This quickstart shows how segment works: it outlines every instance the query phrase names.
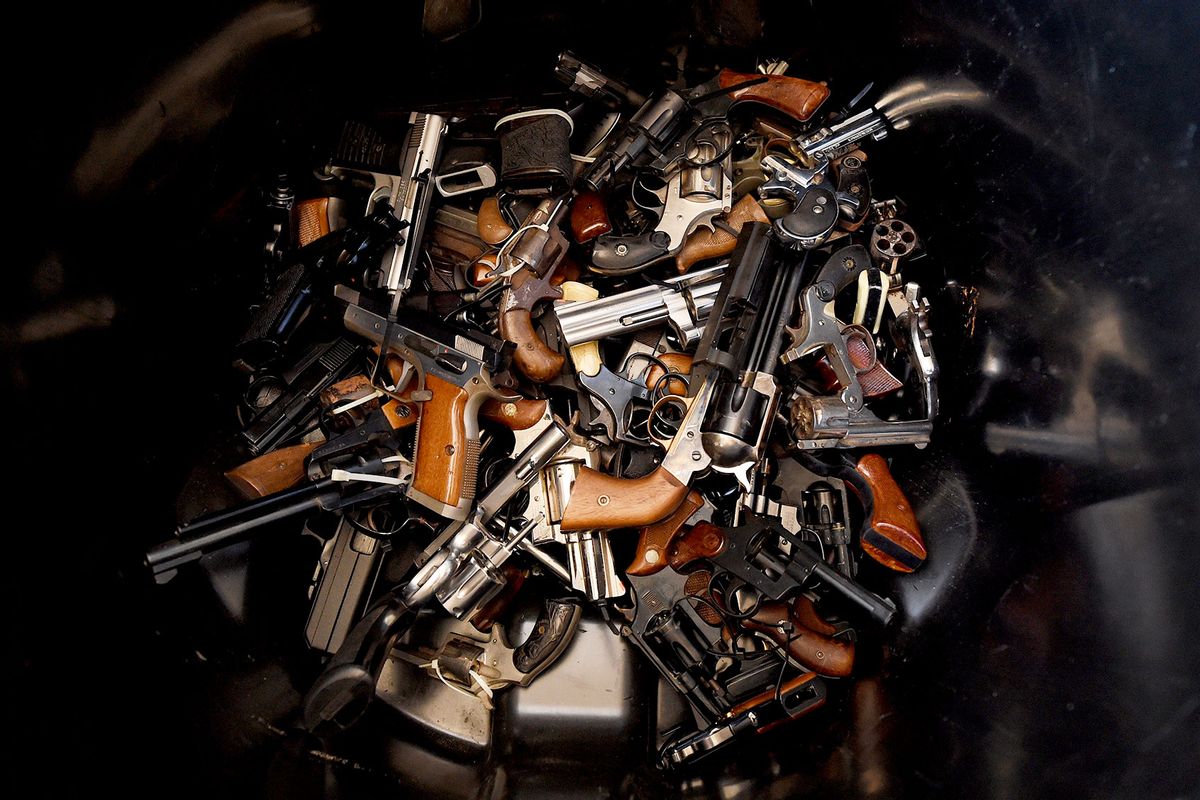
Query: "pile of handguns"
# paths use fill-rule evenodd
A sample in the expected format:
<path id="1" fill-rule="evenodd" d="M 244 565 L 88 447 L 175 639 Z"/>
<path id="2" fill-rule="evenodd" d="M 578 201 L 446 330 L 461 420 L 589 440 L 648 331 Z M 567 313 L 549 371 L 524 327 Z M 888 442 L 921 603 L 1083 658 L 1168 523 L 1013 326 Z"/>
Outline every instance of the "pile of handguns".
<path id="1" fill-rule="evenodd" d="M 254 457 L 226 474 L 248 503 L 193 520 L 148 553 L 147 564 L 160 581 L 200 557 L 280 524 L 325 531 L 306 633 L 308 645 L 330 656 L 303 704 L 304 726 L 321 734 L 351 725 L 371 702 L 400 703 L 380 680 L 401 662 L 490 708 L 496 691 L 529 685 L 565 652 L 586 607 L 637 648 L 686 701 L 692 719 L 666 736 L 657 760 L 665 769 L 687 764 L 734 740 L 804 715 L 825 703 L 828 681 L 852 675 L 857 626 L 887 626 L 896 606 L 858 581 L 861 555 L 902 574 L 920 567 L 927 553 L 912 509 L 878 448 L 928 444 L 938 403 L 927 299 L 900 269 L 924 251 L 898 200 L 873 197 L 863 146 L 899 127 L 880 108 L 825 110 L 828 86 L 784 75 L 779 61 L 745 74 L 722 69 L 699 86 L 660 90 L 648 98 L 565 52 L 554 72 L 569 88 L 533 106 L 405 113 L 346 123 L 303 182 L 282 175 L 265 194 L 268 221 L 266 291 L 235 357 L 248 382 L 240 403 L 242 452 Z M 543 608 L 526 641 L 512 646 L 504 615 L 516 594 L 533 589 Z M 401 571 L 380 570 L 389 557 Z"/>

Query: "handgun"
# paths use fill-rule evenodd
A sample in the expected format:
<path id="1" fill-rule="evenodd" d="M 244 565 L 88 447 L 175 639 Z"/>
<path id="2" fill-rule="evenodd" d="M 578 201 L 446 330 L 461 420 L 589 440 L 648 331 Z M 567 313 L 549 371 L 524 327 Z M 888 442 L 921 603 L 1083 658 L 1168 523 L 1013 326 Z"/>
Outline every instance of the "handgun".
<path id="1" fill-rule="evenodd" d="M 400 225 L 400 239 L 389 246 L 383 253 L 377 288 L 385 290 L 392 299 L 390 313 L 395 314 L 402 297 L 409 287 L 419 255 L 431 201 L 436 191 L 433 172 L 437 167 L 447 129 L 447 120 L 440 115 L 412 112 L 408 119 L 408 137 L 402 147 L 389 142 L 377 131 L 362 123 L 346 122 L 330 164 L 336 170 L 348 170 L 365 173 L 372 179 L 374 185 L 366 206 L 367 215 L 372 215 L 380 204 L 387 207 Z"/>
<path id="2" fill-rule="evenodd" d="M 706 729 L 680 737 L 670 742 L 662 749 L 658 765 L 664 769 L 690 764 L 742 737 L 754 733 L 760 733 L 815 710 L 825 704 L 826 690 L 823 682 L 814 673 L 805 673 L 786 682 L 776 690 L 772 688 L 738 705 Z"/>
<path id="3" fill-rule="evenodd" d="M 407 483 L 411 473 L 404 459 L 398 456 L 371 459 L 333 471 L 329 477 L 269 495 L 240 506 L 200 517 L 178 527 L 175 538 L 147 550 L 145 564 L 157 581 L 163 583 L 171 579 L 179 567 L 198 560 L 205 555 L 249 538 L 274 522 L 324 511 L 337 511 L 395 496 Z"/>
<path id="4" fill-rule="evenodd" d="M 734 474 L 746 491 L 751 488 L 750 472 L 760 459 L 774 419 L 779 396 L 779 384 L 774 375 L 779 354 L 783 347 L 783 330 L 794 314 L 807 258 L 786 257 L 776 245 L 771 229 L 762 223 L 750 222 L 743 230 L 739 244 L 743 268 L 752 267 L 754 274 L 747 272 L 741 277 L 744 288 L 736 296 L 737 314 L 730 333 L 721 339 L 701 340 L 695 360 L 722 364 L 726 370 L 702 430 L 704 446 L 712 458 L 713 469 Z"/>
<path id="5" fill-rule="evenodd" d="M 677 253 L 684 246 L 686 237 L 701 226 L 711 227 L 713 216 L 731 211 L 732 185 L 729 162 L 732 135 L 728 129 L 698 132 L 693 143 L 694 156 L 699 165 L 686 164 L 671 174 L 661 188 L 650 190 L 658 198 L 661 209 L 658 221 L 652 229 L 642 234 L 620 235 L 605 234 L 596 239 L 592 252 L 592 271 L 607 275 L 624 275 L 639 271 L 659 259 Z"/>
<path id="6" fill-rule="evenodd" d="M 697 228 L 687 235 L 682 247 L 675 255 L 675 262 L 677 270 L 681 275 L 685 273 L 697 262 L 730 254 L 736 247 L 738 236 L 746 222 L 770 223 L 769 219 L 753 194 L 745 194 L 724 217 L 721 225 Z"/>
<path id="7" fill-rule="evenodd" d="M 256 455 L 263 454 L 304 431 L 317 415 L 319 394 L 331 385 L 346 376 L 356 367 L 363 347 L 342 337 L 329 343 L 318 344 L 311 348 L 297 364 L 282 375 L 286 389 L 271 404 L 257 414 L 242 431 L 241 435 L 249 450 Z"/>
<path id="8" fill-rule="evenodd" d="M 819 459 L 812 454 L 798 453 L 797 460 L 815 474 L 834 476 L 843 480 L 858 498 L 864 509 L 864 518 L 858 541 L 864 552 L 877 562 L 899 572 L 911 572 L 923 564 L 928 553 L 911 504 L 893 477 L 886 461 L 879 454 L 869 453 L 858 458 L 842 453 Z"/>
<path id="9" fill-rule="evenodd" d="M 651 285 L 588 301 L 555 304 L 554 309 L 564 341 L 571 347 L 640 331 L 666 323 L 671 329 L 682 347 L 694 346 L 702 333 L 726 269 L 726 264 L 719 264 L 691 274 L 667 280 L 661 285 Z"/>
<path id="10" fill-rule="evenodd" d="M 566 252 L 567 242 L 557 225 L 568 208 L 566 198 L 543 200 L 521 225 L 524 231 L 514 243 L 502 249 L 497 269 L 510 276 L 500 300 L 499 328 L 502 338 L 517 345 L 512 360 L 519 371 L 534 382 L 543 383 L 558 375 L 565 361 L 563 354 L 549 348 L 533 328 L 532 311 L 535 304 L 544 299 L 559 299 L 562 295 L 561 290 L 549 284 L 552 271 Z"/>
<path id="11" fill-rule="evenodd" d="M 627 480 L 586 469 L 581 470 L 561 525 L 566 530 L 646 526 L 667 517 L 685 499 L 692 476 L 714 467 L 729 471 L 742 471 L 740 463 L 744 447 L 731 457 L 726 436 L 750 436 L 749 427 L 769 425 L 771 420 L 738 417 L 747 400 L 758 400 L 762 387 L 750 387 L 756 397 L 735 390 L 746 363 L 755 363 L 754 350 L 763 346 L 762 340 L 750 341 L 741 329 L 752 327 L 762 300 L 768 267 L 774 264 L 768 227 L 760 225 L 744 230 L 732 260 L 725 273 L 695 354 L 686 398 L 667 394 L 655 403 L 652 414 L 673 409 L 680 421 L 672 438 L 654 437 L 666 451 L 660 465 L 644 476 Z M 751 451 L 760 443 L 756 428 Z M 731 319 L 735 332 L 730 337 L 726 330 Z M 708 446 L 716 448 L 715 459 Z M 773 330 L 767 339 L 778 336 Z"/>
<path id="12" fill-rule="evenodd" d="M 513 464 L 474 505 L 469 519 L 451 522 L 418 556 L 405 582 L 379 599 L 355 625 L 304 698 L 303 717 L 306 728 L 317 733 L 351 726 L 361 717 L 374 695 L 382 667 L 396 639 L 411 627 L 420 609 L 434 600 L 458 619 L 466 619 L 501 591 L 507 580 L 501 568 L 517 547 L 534 548 L 526 539 L 536 523 L 534 519 L 517 533 L 491 531 L 491 523 L 518 493 L 524 490 L 571 440 L 559 424 L 551 424 L 516 457 Z"/>
<path id="13" fill-rule="evenodd" d="M 493 376 L 507 365 L 512 347 L 488 335 L 455 327 L 416 311 L 407 311 L 404 322 L 394 322 L 362 305 L 367 300 L 349 287 L 338 286 L 334 295 L 348 304 L 343 317 L 346 329 L 379 345 L 383 352 L 397 355 L 414 369 L 417 388 L 407 395 L 420 406 L 413 457 L 413 479 L 406 496 L 442 516 L 462 520 L 470 515 L 475 494 L 480 443 L 478 422 L 480 406 L 488 398 L 512 399 L 493 384 Z"/>
<path id="14" fill-rule="evenodd" d="M 683 94 L 670 90 L 664 90 L 646 100 L 626 123 L 621 132 L 579 177 L 578 182 L 583 188 L 598 191 L 631 163 L 643 165 L 663 176 L 685 159 L 692 156 L 693 143 L 705 128 L 724 121 L 733 105 L 740 102 L 757 102 L 783 112 L 800 121 L 808 120 L 826 99 L 830 91 L 823 84 L 777 75 L 750 75 L 726 70 L 721 71 L 715 78 Z M 589 74 L 602 74 L 592 66 L 560 63 L 555 76 L 568 85 L 587 83 L 589 79 L 578 77 L 585 68 Z"/>
<path id="15" fill-rule="evenodd" d="M 893 619 L 896 609 L 892 601 L 877 595 L 837 572 L 812 552 L 808 542 L 793 534 L 777 521 L 747 515 L 742 524 L 726 529 L 704 522 L 697 523 L 675 541 L 669 559 L 674 569 L 684 569 L 697 560 L 704 559 L 750 584 L 766 597 L 785 598 L 798 592 L 809 577 L 814 577 L 827 587 L 863 610 L 883 626 Z"/>
<path id="16" fill-rule="evenodd" d="M 919 287 L 910 283 L 902 300 L 893 333 L 908 355 L 914 372 L 919 378 L 924 407 L 922 419 L 883 421 L 864 406 L 864 392 L 845 332 L 846 326 L 835 317 L 833 309 L 837 294 L 856 279 L 871 263 L 866 249 L 860 245 L 850 245 L 832 254 L 815 279 L 802 293 L 799 326 L 788 329 L 794 344 L 779 357 L 785 365 L 812 353 L 824 352 L 842 390 L 837 396 L 815 397 L 801 393 L 792 399 L 789 417 L 799 449 L 848 448 L 911 444 L 922 447 L 929 443 L 938 404 L 936 382 L 938 370 L 927 322 L 928 302 L 920 297 Z"/>

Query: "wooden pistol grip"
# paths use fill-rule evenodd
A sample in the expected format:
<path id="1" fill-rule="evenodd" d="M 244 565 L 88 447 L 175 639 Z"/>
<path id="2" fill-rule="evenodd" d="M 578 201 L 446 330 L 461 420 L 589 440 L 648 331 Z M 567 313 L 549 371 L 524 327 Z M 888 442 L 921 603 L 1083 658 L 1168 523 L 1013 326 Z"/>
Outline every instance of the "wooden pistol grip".
<path id="1" fill-rule="evenodd" d="M 752 710 L 775 699 L 777 695 L 776 689 L 774 686 L 742 702 L 730 709 L 727 716 L 735 716 L 746 711 Z M 779 689 L 779 694 L 792 692 L 805 684 L 817 679 L 817 674 L 809 672 L 798 676 L 784 683 Z M 760 733 L 788 720 L 785 719 L 760 729 Z M 814 705 L 810 710 L 815 710 L 824 704 L 823 700 L 819 705 Z"/>
<path id="2" fill-rule="evenodd" d="M 512 360 L 520 372 L 532 381 L 539 383 L 547 382 L 559 374 L 565 362 L 565 356 L 549 348 L 533 328 L 530 310 L 515 308 L 500 313 L 499 324 L 501 337 L 517 344 Z"/>
<path id="3" fill-rule="evenodd" d="M 864 552 L 883 565 L 900 572 L 911 572 L 924 562 L 927 553 L 921 532 L 910 503 L 894 479 L 886 462 L 879 454 L 871 453 L 859 460 L 854 470 L 865 480 L 872 495 L 870 516 L 863 529 L 860 539 Z M 866 506 L 868 499 L 861 498 Z"/>
<path id="4" fill-rule="evenodd" d="M 360 398 L 375 391 L 375 387 L 371 383 L 369 378 L 365 375 L 355 375 L 336 382 L 319 393 L 319 399 L 321 406 L 327 408 Z"/>
<path id="5" fill-rule="evenodd" d="M 684 353 L 661 353 L 657 357 L 670 371 L 684 375 L 690 375 L 693 360 L 691 355 Z M 652 362 L 645 375 L 645 385 L 653 391 L 665 374 L 660 366 Z M 665 388 L 666 392 L 673 395 L 682 396 L 687 394 L 687 387 L 683 380 L 671 379 Z"/>
<path id="6" fill-rule="evenodd" d="M 701 521 L 683 534 L 675 539 L 668 551 L 668 561 L 673 570 L 683 571 L 696 561 L 715 558 L 724 551 L 726 544 L 726 534 L 718 527 L 706 521 Z"/>
<path id="7" fill-rule="evenodd" d="M 765 82 L 735 90 L 729 95 L 734 102 L 752 101 L 760 103 L 784 113 L 802 122 L 808 120 L 824 102 L 830 93 L 826 85 L 797 78 L 770 74 Z M 764 77 L 757 74 L 744 74 L 725 69 L 718 74 L 718 86 L 725 88 Z"/>
<path id="8" fill-rule="evenodd" d="M 792 616 L 795 621 L 807 628 L 825 636 L 833 636 L 838 629 L 831 625 L 818 614 L 811 600 L 803 595 L 797 595 L 792 604 Z"/>
<path id="9" fill-rule="evenodd" d="M 314 444 L 302 443 L 269 452 L 242 464 L 226 472 L 225 476 L 236 489 L 247 499 L 254 499 L 285 490 L 299 484 L 305 476 L 305 460 L 314 448 Z"/>
<path id="10" fill-rule="evenodd" d="M 578 195 L 571 207 L 569 221 L 573 237 L 577 243 L 583 244 L 603 234 L 610 232 L 612 227 L 603 198 L 599 193 L 591 191 L 584 191 Z"/>
<path id="11" fill-rule="evenodd" d="M 465 494 L 474 494 L 475 470 L 478 453 L 478 442 L 467 442 L 465 415 L 469 395 L 465 389 L 431 374 L 425 374 L 425 387 L 431 394 L 430 398 L 420 404 L 413 463 L 412 489 L 438 502 L 450 506 L 457 506 Z"/>
<path id="12" fill-rule="evenodd" d="M 489 245 L 498 245 L 510 237 L 514 231 L 508 224 L 500 212 L 499 201 L 497 197 L 489 197 L 482 201 L 477 217 L 477 229 L 480 239 Z"/>
<path id="13" fill-rule="evenodd" d="M 697 510 L 703 506 L 704 500 L 698 492 L 690 491 L 677 509 L 664 519 L 641 529 L 633 561 L 625 572 L 637 576 L 645 576 L 655 574 L 668 566 L 667 555 L 671 542 L 684 525 L 687 519 Z"/>
<path id="14" fill-rule="evenodd" d="M 752 221 L 768 223 L 769 219 L 760 205 L 751 193 L 742 197 L 732 208 L 726 216 L 725 223 L 730 230 L 718 227 L 709 228 L 701 225 L 687 236 L 681 249 L 676 255 L 675 259 L 677 271 L 681 274 L 686 273 L 696 262 L 730 254 L 737 244 L 737 235 L 746 223 Z"/>
<path id="15" fill-rule="evenodd" d="M 481 255 L 467 267 L 466 276 L 469 283 L 477 288 L 481 288 L 496 280 L 495 272 L 498 264 L 497 258 L 498 252 L 489 252 Z"/>
<path id="16" fill-rule="evenodd" d="M 502 425 L 514 431 L 526 430 L 543 418 L 546 413 L 548 405 L 548 400 L 535 400 L 522 398 L 510 401 L 504 401 L 489 397 L 483 404 L 480 411 L 480 418 L 495 423 Z"/>
<path id="17" fill-rule="evenodd" d="M 822 635 L 800 624 L 786 603 L 775 601 L 762 602 L 756 614 L 741 623 L 748 630 L 762 633 L 778 645 L 786 649 L 791 657 L 807 668 L 819 674 L 832 677 L 845 677 L 851 673 L 854 662 L 854 644 Z"/>
<path id="18" fill-rule="evenodd" d="M 418 422 L 418 414 L 412 404 L 393 399 L 386 402 L 381 406 L 381 410 L 394 431 L 409 427 Z"/>
<path id="19" fill-rule="evenodd" d="M 598 530 L 645 526 L 664 519 L 683 502 L 688 492 L 688 487 L 680 483 L 662 466 L 645 476 L 631 479 L 613 477 L 587 467 L 581 467 L 561 521 L 560 528 L 565 531 Z"/>
<path id="20" fill-rule="evenodd" d="M 296 226 L 297 245 L 302 248 L 331 233 L 328 212 L 329 198 L 323 197 L 300 201 L 295 204 L 293 212 Z"/>

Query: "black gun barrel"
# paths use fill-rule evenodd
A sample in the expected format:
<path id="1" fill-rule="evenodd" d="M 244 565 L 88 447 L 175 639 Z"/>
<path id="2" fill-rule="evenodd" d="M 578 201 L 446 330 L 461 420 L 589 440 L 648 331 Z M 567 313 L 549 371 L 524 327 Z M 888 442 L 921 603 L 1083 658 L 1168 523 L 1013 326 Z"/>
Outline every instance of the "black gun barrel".
<path id="1" fill-rule="evenodd" d="M 887 625 L 896 614 L 896 606 L 891 600 L 879 596 L 837 572 L 805 546 L 796 546 L 792 555 L 793 560 L 788 570 L 792 577 L 802 581 L 809 574 L 813 575 L 826 585 L 866 611 L 882 625 Z"/>
<path id="2" fill-rule="evenodd" d="M 337 506 L 342 507 L 378 497 L 395 489 L 391 486 L 375 487 L 344 497 L 343 488 L 347 484 L 326 479 L 273 494 L 244 505 L 202 516 L 177 528 L 175 539 L 158 544 L 146 552 L 145 564 L 155 578 L 161 582 L 169 579 L 172 572 L 180 566 L 197 560 L 206 554 L 247 539 L 264 527 L 280 520 L 302 516 Z M 381 462 L 374 461 L 362 466 L 352 467 L 346 471 L 379 473 L 384 470 Z"/>
<path id="3" fill-rule="evenodd" d="M 623 83 L 607 75 L 594 66 L 581 60 L 569 51 L 563 51 L 558 57 L 554 75 L 571 90 L 590 98 L 598 99 L 616 108 L 624 106 L 639 108 L 647 101 L 645 96 Z"/>

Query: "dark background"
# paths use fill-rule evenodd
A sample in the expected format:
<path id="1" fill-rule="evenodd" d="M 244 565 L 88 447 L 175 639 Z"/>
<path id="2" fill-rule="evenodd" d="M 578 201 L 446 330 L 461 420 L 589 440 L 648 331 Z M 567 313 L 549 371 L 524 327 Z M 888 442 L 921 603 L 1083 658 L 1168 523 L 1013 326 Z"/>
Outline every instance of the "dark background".
<path id="1" fill-rule="evenodd" d="M 8 779 L 51 797 L 102 787 L 202 797 L 402 791 L 406 783 L 366 760 L 322 763 L 282 731 L 312 665 L 296 652 L 303 610 L 287 595 L 264 592 L 223 618 L 208 586 L 183 580 L 153 592 L 137 568 L 140 551 L 171 532 L 180 487 L 232 427 L 228 357 L 256 279 L 252 212 L 263 179 L 313 121 L 366 109 L 553 89 L 552 57 L 566 46 L 646 89 L 654 86 L 665 47 L 687 42 L 690 62 L 752 70 L 756 56 L 788 56 L 792 75 L 829 80 L 840 104 L 872 79 L 880 89 L 909 74 L 969 77 L 992 96 L 988 107 L 930 117 L 872 148 L 873 174 L 905 199 L 930 252 L 945 414 L 930 452 L 901 456 L 895 471 L 918 505 L 932 555 L 924 571 L 896 585 L 905 616 L 879 677 L 861 681 L 841 716 L 788 728 L 687 790 L 730 795 L 1186 797 L 1200 786 L 1200 604 L 1195 602 L 1200 318 L 1195 265 L 1200 243 L 1196 165 L 1200 10 L 1186 2 L 921 2 L 876 8 L 829 2 L 527 4 L 484 0 L 482 25 L 444 45 L 423 37 L 411 4 L 179 4 L 137 14 L 107 6 L 33 8 L 28 23 L 8 26 L 9 206 L 15 209 L 1 301 L 8 509 L 4 579 Z M 662 794 L 669 788 L 627 764 L 594 765 L 588 776 L 530 758 L 562 785 L 544 795 Z M 294 589 L 307 578 L 309 551 L 287 545 L 260 568 Z"/>

